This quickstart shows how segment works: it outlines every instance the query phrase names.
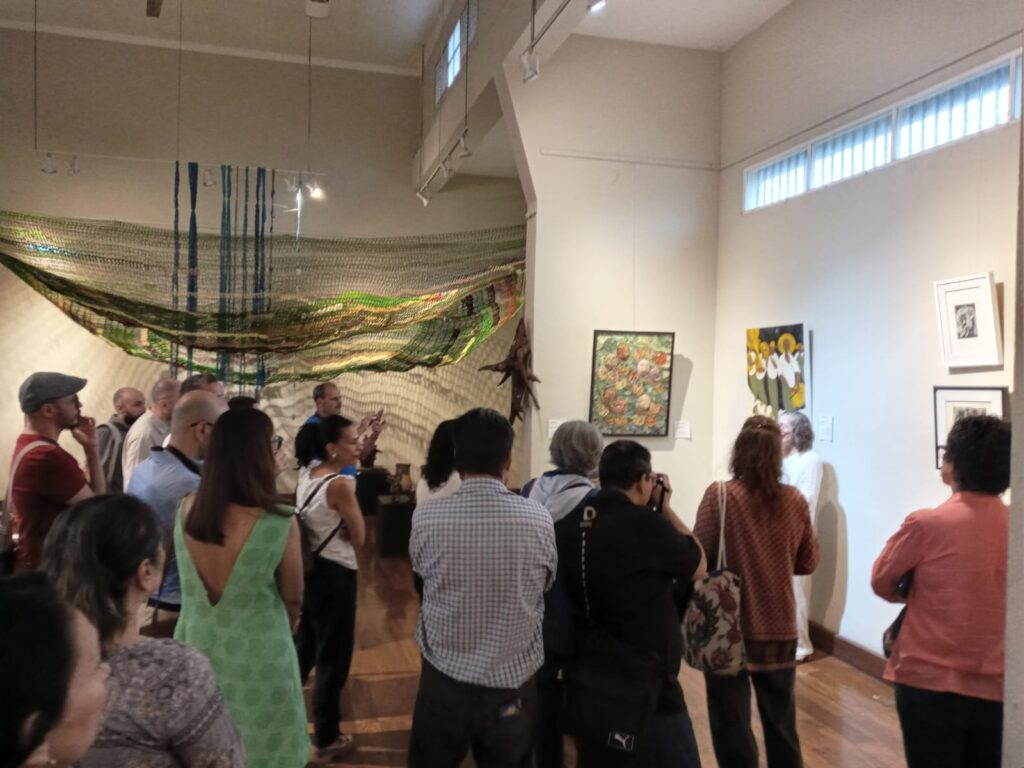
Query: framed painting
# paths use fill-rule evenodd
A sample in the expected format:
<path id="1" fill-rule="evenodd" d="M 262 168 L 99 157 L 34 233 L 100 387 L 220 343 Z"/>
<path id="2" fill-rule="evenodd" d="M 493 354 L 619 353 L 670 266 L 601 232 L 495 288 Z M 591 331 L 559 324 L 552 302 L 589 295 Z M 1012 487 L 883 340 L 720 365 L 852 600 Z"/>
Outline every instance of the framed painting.
<path id="1" fill-rule="evenodd" d="M 669 432 L 669 412 L 674 345 L 674 333 L 612 331 L 596 330 L 594 336 L 589 421 L 598 427 L 603 435 L 614 437 L 639 437 L 666 436 Z"/>
<path id="2" fill-rule="evenodd" d="M 809 361 L 807 339 L 803 323 L 788 325 L 746 329 L 746 362 L 748 386 L 753 397 L 752 414 L 777 418 L 780 411 L 803 410 L 808 408 L 810 394 L 807 374 Z"/>
<path id="3" fill-rule="evenodd" d="M 1004 387 L 987 388 L 981 387 L 961 387 L 957 388 L 934 386 L 934 411 L 936 468 L 941 468 L 946 439 L 950 430 L 957 420 L 965 416 L 982 415 L 991 415 L 1003 418 L 1008 414 L 1008 388 Z"/>
<path id="4" fill-rule="evenodd" d="M 995 284 L 991 272 L 935 282 L 935 294 L 942 358 L 945 365 L 952 368 L 1002 365 L 1002 338 Z"/>

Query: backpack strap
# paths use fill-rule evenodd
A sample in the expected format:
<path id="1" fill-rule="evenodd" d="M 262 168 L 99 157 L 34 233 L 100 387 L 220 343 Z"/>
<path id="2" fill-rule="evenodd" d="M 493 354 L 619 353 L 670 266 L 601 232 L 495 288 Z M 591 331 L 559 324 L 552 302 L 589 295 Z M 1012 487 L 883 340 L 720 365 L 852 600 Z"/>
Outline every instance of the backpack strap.
<path id="1" fill-rule="evenodd" d="M 11 464 L 7 488 L 3 508 L 0 512 L 0 551 L 6 552 L 12 549 L 14 529 L 14 516 L 13 487 L 15 475 L 23 458 L 35 448 L 47 445 L 49 441 L 41 440 L 35 440 L 26 445 L 15 457 Z"/>
<path id="2" fill-rule="evenodd" d="M 728 567 L 725 548 L 725 524 L 727 501 L 728 496 L 724 481 L 718 481 L 718 504 L 720 519 L 720 533 L 718 549 L 717 565 L 716 570 L 721 570 Z"/>

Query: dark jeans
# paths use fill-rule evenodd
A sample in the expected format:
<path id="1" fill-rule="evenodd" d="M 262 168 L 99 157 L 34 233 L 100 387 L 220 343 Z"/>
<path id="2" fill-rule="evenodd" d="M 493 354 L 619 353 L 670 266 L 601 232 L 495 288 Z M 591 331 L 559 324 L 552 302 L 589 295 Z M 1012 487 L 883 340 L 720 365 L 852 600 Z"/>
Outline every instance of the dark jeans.
<path id="1" fill-rule="evenodd" d="M 532 678 L 518 689 L 494 689 L 453 680 L 424 660 L 414 709 L 408 763 L 411 768 L 457 768 L 471 748 L 478 768 L 529 768 L 532 749 L 536 692 Z"/>
<path id="2" fill-rule="evenodd" d="M 938 692 L 897 684 L 895 688 L 896 704 L 901 726 L 908 768 L 999 768 L 1001 761 L 1003 703 L 971 697 L 949 692 Z"/>
<path id="3" fill-rule="evenodd" d="M 537 708 L 534 764 L 536 768 L 561 768 L 564 764 L 562 738 L 564 730 L 564 683 L 561 676 L 565 660 L 560 657 L 548 657 L 540 670 L 536 673 Z"/>
<path id="4" fill-rule="evenodd" d="M 802 757 L 796 727 L 795 683 L 795 668 L 768 672 L 741 673 L 736 676 L 705 674 L 705 679 L 710 725 L 714 749 L 720 768 L 758 768 L 758 751 L 751 725 L 751 705 L 750 686 L 753 685 L 763 728 L 768 768 L 802 768 Z"/>
<path id="5" fill-rule="evenodd" d="M 340 695 L 347 679 L 354 650 L 354 639 L 357 585 L 357 572 L 317 555 L 312 573 L 306 580 L 301 624 L 295 638 L 299 660 L 301 680 L 305 683 L 311 669 L 315 667 L 316 671 L 312 700 L 314 731 L 314 744 L 318 747 L 326 747 L 339 737 Z"/>
<path id="6" fill-rule="evenodd" d="M 687 710 L 675 713 L 654 715 L 634 757 L 601 748 L 595 749 L 584 744 L 578 744 L 578 768 L 601 768 L 605 766 L 636 768 L 700 768 L 701 764 L 698 748 L 691 721 Z"/>

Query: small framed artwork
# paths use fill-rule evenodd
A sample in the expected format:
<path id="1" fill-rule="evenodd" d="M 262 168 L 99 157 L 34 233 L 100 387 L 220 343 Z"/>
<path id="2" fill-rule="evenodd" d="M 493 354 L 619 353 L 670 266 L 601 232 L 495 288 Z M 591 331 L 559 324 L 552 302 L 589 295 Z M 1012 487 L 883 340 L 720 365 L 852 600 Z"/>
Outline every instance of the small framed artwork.
<path id="1" fill-rule="evenodd" d="M 669 412 L 674 345 L 674 333 L 610 331 L 594 331 L 589 421 L 598 427 L 603 435 L 616 437 L 667 436 L 669 432 Z"/>
<path id="2" fill-rule="evenodd" d="M 956 388 L 935 386 L 934 391 L 934 403 L 936 467 L 941 468 L 946 439 L 950 430 L 957 420 L 966 416 L 983 415 L 991 415 L 1003 418 L 1008 412 L 1008 388 L 1004 387 L 987 388 L 981 387 L 962 387 Z"/>
<path id="3" fill-rule="evenodd" d="M 939 281 L 935 283 L 935 297 L 943 362 L 948 367 L 952 368 L 1002 365 L 1002 336 L 995 285 L 992 272 Z"/>

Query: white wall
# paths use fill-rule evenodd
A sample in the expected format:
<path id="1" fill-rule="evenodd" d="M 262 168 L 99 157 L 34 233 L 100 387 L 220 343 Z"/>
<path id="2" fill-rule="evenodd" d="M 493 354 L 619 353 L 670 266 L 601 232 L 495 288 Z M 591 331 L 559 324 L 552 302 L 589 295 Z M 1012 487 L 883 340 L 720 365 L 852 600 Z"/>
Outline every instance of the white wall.
<path id="1" fill-rule="evenodd" d="M 517 61 L 507 69 L 507 90 L 537 200 L 528 265 L 528 306 L 541 410 L 531 413 L 530 462 L 532 474 L 547 468 L 548 419 L 588 418 L 591 358 L 594 329 L 670 331 L 676 332 L 671 421 L 691 421 L 693 440 L 647 439 L 657 468 L 673 475 L 677 512 L 690 521 L 709 476 L 711 378 L 718 181 L 714 172 L 677 166 L 679 162 L 715 164 L 718 155 L 719 57 L 713 54 L 572 35 L 543 66 L 540 79 L 523 85 Z M 549 153 L 582 152 L 599 156 L 595 160 L 558 156 Z M 645 162 L 654 157 L 666 164 Z"/>
<path id="2" fill-rule="evenodd" d="M 82 154 L 78 176 L 40 174 L 41 157 L 33 151 L 32 35 L 0 29 L 0 209 L 171 226 L 177 68 L 174 51 L 40 34 L 39 61 L 39 149 Z M 418 79 L 406 77 L 314 67 L 312 164 L 328 194 L 325 202 L 307 202 L 301 229 L 307 236 L 394 236 L 460 231 L 521 223 L 526 210 L 517 181 L 459 177 L 424 210 L 414 195 L 408 171 L 419 142 Z M 292 169 L 305 168 L 305 66 L 186 52 L 183 58 L 181 158 L 206 164 L 233 163 Z M 134 359 L 84 331 L 6 270 L 0 270 L 0 350 L 6 363 L 0 377 L 0 456 L 9 456 L 22 423 L 15 396 L 20 381 L 33 370 L 61 370 L 87 377 L 91 381 L 82 398 L 87 412 L 104 419 L 110 414 L 109 400 L 116 387 L 131 384 L 147 390 L 166 367 Z M 405 374 L 347 375 L 338 382 L 352 409 L 387 407 L 394 429 L 382 439 L 381 466 L 403 461 L 419 465 L 435 423 L 477 403 L 507 410 L 508 390 L 495 390 L 496 375 L 475 370 L 504 356 L 513 328 L 505 328 L 458 366 Z M 310 407 L 309 385 L 270 388 L 268 409 L 288 435 Z M 200 189 L 199 224 L 206 230 L 219 229 L 220 189 Z M 279 214 L 276 232 L 294 232 L 294 215 Z M 133 159 L 92 158 L 89 153 L 116 155 Z M 5 481 L 7 465 L 1 462 L 0 481 Z"/>
<path id="3" fill-rule="evenodd" d="M 911 510 L 936 504 L 948 495 L 934 468 L 933 385 L 1011 385 L 1013 365 L 1014 256 L 1019 125 L 1015 124 L 751 214 L 741 214 L 743 168 L 769 155 L 757 152 L 824 120 L 824 130 L 891 103 L 900 94 L 945 80 L 1020 43 L 1003 43 L 935 73 L 908 89 L 898 86 L 1020 28 L 1019 4 L 993 1 L 974 3 L 969 15 L 958 1 L 890 3 L 877 0 L 830 2 L 799 0 L 724 56 L 723 69 L 723 153 L 727 166 L 721 177 L 718 278 L 715 348 L 713 465 L 716 476 L 725 472 L 731 442 L 751 407 L 744 369 L 744 330 L 753 327 L 803 321 L 812 333 L 812 404 L 815 413 L 834 415 L 835 441 L 815 446 L 836 473 L 839 503 L 818 521 L 823 557 L 813 585 L 811 617 L 847 638 L 878 653 L 881 633 L 898 610 L 874 597 L 869 586 L 870 567 L 888 537 Z M 1005 366 L 994 371 L 953 373 L 941 365 L 932 286 L 936 279 L 992 270 L 1007 299 L 1003 315 Z M 833 115 L 895 88 L 896 94 L 864 105 L 837 121 Z"/>

